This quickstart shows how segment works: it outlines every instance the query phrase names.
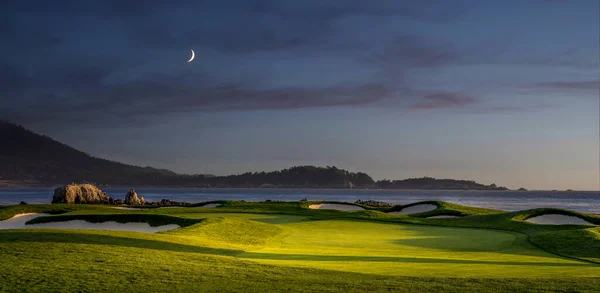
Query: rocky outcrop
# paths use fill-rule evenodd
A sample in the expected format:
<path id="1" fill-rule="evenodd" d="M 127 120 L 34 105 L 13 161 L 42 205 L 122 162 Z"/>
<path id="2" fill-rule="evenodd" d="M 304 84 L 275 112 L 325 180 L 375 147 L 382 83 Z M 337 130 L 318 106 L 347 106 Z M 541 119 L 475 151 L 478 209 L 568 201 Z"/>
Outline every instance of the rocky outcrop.
<path id="1" fill-rule="evenodd" d="M 104 192 L 95 186 L 91 184 L 70 184 L 63 187 L 55 188 L 52 203 L 81 204 L 112 204 L 112 199 Z"/>
<path id="2" fill-rule="evenodd" d="M 355 203 L 359 204 L 366 205 L 374 207 L 391 207 L 394 206 L 390 203 L 378 201 L 372 200 L 363 201 L 359 199 Z"/>
<path id="3" fill-rule="evenodd" d="M 124 202 L 125 204 L 130 205 L 144 205 L 146 202 L 144 198 L 143 197 L 139 197 L 134 189 L 130 189 L 132 190 L 129 190 L 125 197 Z"/>
<path id="4" fill-rule="evenodd" d="M 188 206 L 191 204 L 187 202 L 170 201 L 172 200 L 166 199 L 162 199 L 161 201 L 153 202 L 146 202 L 146 205 L 155 206 L 167 207 L 172 206 Z"/>

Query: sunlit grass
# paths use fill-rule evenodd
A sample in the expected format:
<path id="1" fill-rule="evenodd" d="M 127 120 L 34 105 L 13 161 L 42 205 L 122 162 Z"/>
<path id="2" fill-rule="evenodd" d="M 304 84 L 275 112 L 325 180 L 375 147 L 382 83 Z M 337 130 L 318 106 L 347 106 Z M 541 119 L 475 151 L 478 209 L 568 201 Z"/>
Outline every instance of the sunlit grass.
<path id="1" fill-rule="evenodd" d="M 459 219 L 427 219 L 386 214 L 376 210 L 355 212 L 347 212 L 305 209 L 305 203 L 257 203 L 225 202 L 221 208 L 181 208 L 126 211 L 100 206 L 45 205 L 0 207 L 0 218 L 8 218 L 17 213 L 30 212 L 69 212 L 59 217 L 70 219 L 154 221 L 159 224 L 175 221 L 185 224 L 183 228 L 154 234 L 117 231 L 94 231 L 50 229 L 0 230 L 0 291 L 59 291 L 64 292 L 87 291 L 154 291 L 259 292 L 275 291 L 296 292 L 331 292 L 376 291 L 423 292 L 568 291 L 594 292 L 600 289 L 600 265 L 592 262 L 600 260 L 600 229 L 580 226 L 551 226 L 530 224 L 520 220 L 540 211 L 528 211 L 511 213 L 473 208 L 443 203 L 435 213 L 458 213 L 475 215 Z"/>

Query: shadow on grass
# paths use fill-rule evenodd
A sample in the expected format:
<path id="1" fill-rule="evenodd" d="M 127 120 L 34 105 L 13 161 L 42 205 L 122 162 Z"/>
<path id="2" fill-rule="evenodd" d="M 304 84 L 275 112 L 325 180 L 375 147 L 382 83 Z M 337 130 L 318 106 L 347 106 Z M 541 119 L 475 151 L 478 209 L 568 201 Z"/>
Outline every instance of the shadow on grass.
<path id="1" fill-rule="evenodd" d="M 252 220 L 264 223 L 271 224 L 288 224 L 304 222 L 308 220 L 308 218 L 303 216 L 278 215 L 273 215 L 272 217 L 258 218 L 250 219 Z"/>
<path id="2" fill-rule="evenodd" d="M 85 244 L 116 246 L 150 249 L 179 252 L 207 254 L 232 256 L 244 252 L 239 250 L 213 248 L 166 242 L 154 240 L 97 234 L 80 234 L 44 231 L 36 231 L 36 234 L 29 231 L 8 230 L 0 232 L 0 243 L 36 242 L 39 243 L 62 243 Z"/>
<path id="3" fill-rule="evenodd" d="M 475 260 L 453 259 L 425 258 L 399 257 L 373 256 L 343 256 L 321 255 L 291 254 L 257 253 L 247 252 L 239 255 L 236 257 L 243 259 L 281 260 L 294 261 L 326 261 L 349 262 L 387 262 L 410 263 L 427 263 L 450 264 L 465 264 L 502 265 L 531 266 L 574 267 L 597 267 L 598 265 L 583 262 L 563 263 L 539 262 L 524 262 L 502 261 L 485 261 Z"/>
<path id="4" fill-rule="evenodd" d="M 508 231 L 504 231 L 480 229 L 445 227 L 433 227 L 425 229 L 421 226 L 414 226 L 406 225 L 401 228 L 405 231 L 409 231 L 416 238 L 397 239 L 392 241 L 391 243 L 421 248 L 447 251 L 450 252 L 485 252 L 523 256 L 533 256 L 558 257 L 554 255 L 551 255 L 528 242 L 526 234 Z M 436 229 L 434 233 L 431 229 Z"/>

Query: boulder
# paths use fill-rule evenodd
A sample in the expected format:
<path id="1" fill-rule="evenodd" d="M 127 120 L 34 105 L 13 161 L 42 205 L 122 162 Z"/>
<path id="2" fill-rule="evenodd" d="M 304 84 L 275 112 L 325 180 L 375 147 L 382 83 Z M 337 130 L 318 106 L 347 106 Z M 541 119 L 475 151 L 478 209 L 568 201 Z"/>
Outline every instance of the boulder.
<path id="1" fill-rule="evenodd" d="M 70 184 L 63 187 L 55 188 L 52 203 L 81 204 L 108 204 L 111 202 L 111 198 L 104 192 L 95 186 L 91 184 Z"/>
<path id="2" fill-rule="evenodd" d="M 134 189 L 130 189 L 132 190 L 129 190 L 125 197 L 124 203 L 128 205 L 143 205 L 146 203 L 144 198 L 143 197 L 139 197 Z"/>
<path id="3" fill-rule="evenodd" d="M 187 202 L 172 201 L 168 199 L 163 199 L 159 202 L 151 202 L 148 204 L 154 205 L 166 207 L 171 206 L 186 206 L 191 205 Z"/>
<path id="4" fill-rule="evenodd" d="M 390 203 L 378 201 L 372 200 L 363 201 L 359 199 L 354 203 L 366 205 L 374 207 L 391 207 L 394 206 Z"/>

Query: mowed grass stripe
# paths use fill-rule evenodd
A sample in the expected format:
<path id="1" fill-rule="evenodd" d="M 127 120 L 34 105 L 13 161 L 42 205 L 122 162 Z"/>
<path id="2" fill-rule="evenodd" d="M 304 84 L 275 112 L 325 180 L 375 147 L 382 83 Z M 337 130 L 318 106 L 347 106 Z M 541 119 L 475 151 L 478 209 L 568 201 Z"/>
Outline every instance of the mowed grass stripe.
<path id="1" fill-rule="evenodd" d="M 480 215 L 448 220 L 430 220 L 414 217 L 389 215 L 373 210 L 360 212 L 312 211 L 302 208 L 303 203 L 228 203 L 222 208 L 207 209 L 195 208 L 155 209 L 147 211 L 122 211 L 100 206 L 41 205 L 29 207 L 0 207 L 0 217 L 10 217 L 17 212 L 44 211 L 82 215 L 101 214 L 103 219 L 136 217 L 120 214 L 165 214 L 199 222 L 181 229 L 154 234 L 129 232 L 38 229 L 0 231 L 0 292 L 50 291 L 122 291 L 143 292 L 152 291 L 259 292 L 275 291 L 282 292 L 352 292 L 359 291 L 382 292 L 463 292 L 467 291 L 490 292 L 506 291 L 517 292 L 595 292 L 600 291 L 600 265 L 562 257 L 542 250 L 531 244 L 584 259 L 598 260 L 600 229 L 580 226 L 545 226 L 525 223 L 518 220 L 532 211 L 507 213 L 477 210 Z M 448 209 L 461 210 L 460 205 L 447 205 Z"/>
<path id="2" fill-rule="evenodd" d="M 285 238 L 272 242 L 260 248 L 243 253 L 238 256 L 262 263 L 318 268 L 355 272 L 378 274 L 411 276 L 480 277 L 553 277 L 570 276 L 591 277 L 600 275 L 600 266 L 575 260 L 563 258 L 541 250 L 528 243 L 526 234 L 480 229 L 450 228 L 415 225 L 400 225 L 355 221 L 325 220 L 279 225 L 287 229 L 288 233 Z"/>

